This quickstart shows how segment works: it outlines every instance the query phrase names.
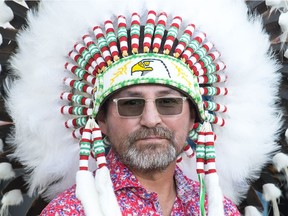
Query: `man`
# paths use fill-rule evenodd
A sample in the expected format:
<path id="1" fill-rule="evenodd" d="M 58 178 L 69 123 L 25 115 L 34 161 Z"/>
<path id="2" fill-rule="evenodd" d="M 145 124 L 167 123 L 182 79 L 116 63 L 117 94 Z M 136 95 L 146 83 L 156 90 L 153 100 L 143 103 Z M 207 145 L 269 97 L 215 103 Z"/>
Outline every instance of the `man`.
<path id="1" fill-rule="evenodd" d="M 198 215 L 199 209 L 199 187 L 198 183 L 190 180 L 186 177 L 176 164 L 177 157 L 183 152 L 188 134 L 193 127 L 197 113 L 192 105 L 194 103 L 184 95 L 178 91 L 169 87 L 161 85 L 136 85 L 124 89 L 114 94 L 108 98 L 105 106 L 105 110 L 98 117 L 98 121 L 102 132 L 107 135 L 111 144 L 111 150 L 108 155 L 108 163 L 115 193 L 123 215 Z M 79 201 L 75 197 L 74 187 L 67 192 L 62 194 L 48 205 L 41 215 L 84 215 L 83 209 Z M 235 205 L 226 199 L 224 201 L 225 215 L 240 215 Z M 165 115 L 158 112 L 167 110 L 175 109 L 173 114 Z"/>
<path id="2" fill-rule="evenodd" d="M 110 4 L 89 0 L 68 2 L 62 1 L 43 2 L 36 13 L 30 16 L 31 27 L 19 35 L 19 52 L 11 62 L 15 71 L 19 72 L 19 78 L 10 90 L 9 105 L 16 127 L 16 148 L 14 156 L 26 166 L 31 193 L 36 192 L 48 200 L 54 199 L 41 215 L 76 214 L 91 216 L 144 215 L 240 215 L 233 203 L 239 204 L 249 188 L 249 180 L 253 181 L 262 167 L 277 148 L 273 138 L 281 125 L 275 114 L 278 110 L 274 103 L 279 76 L 275 73 L 277 66 L 267 54 L 267 36 L 263 34 L 260 22 L 249 22 L 246 17 L 247 9 L 243 2 L 223 0 L 215 1 L 186 1 L 179 5 L 172 1 L 156 1 L 152 3 L 148 1 L 114 1 Z M 109 142 L 111 149 L 106 157 L 105 148 Z M 229 87 L 232 91 L 227 97 Z"/>

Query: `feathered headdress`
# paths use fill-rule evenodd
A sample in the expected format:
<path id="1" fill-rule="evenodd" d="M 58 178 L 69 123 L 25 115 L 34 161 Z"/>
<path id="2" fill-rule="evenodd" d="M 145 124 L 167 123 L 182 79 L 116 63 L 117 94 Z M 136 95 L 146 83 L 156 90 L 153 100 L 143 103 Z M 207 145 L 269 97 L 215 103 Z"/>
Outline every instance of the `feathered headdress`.
<path id="1" fill-rule="evenodd" d="M 43 2 L 36 12 L 28 14 L 28 28 L 19 34 L 18 39 L 19 49 L 10 62 L 14 72 L 17 77 L 10 89 L 7 106 L 15 124 L 15 137 L 12 144 L 16 147 L 13 156 L 23 164 L 28 172 L 29 192 L 41 192 L 44 197 L 50 199 L 74 183 L 80 154 L 80 170 L 77 175 L 77 194 L 88 214 L 96 211 L 86 201 L 82 191 L 89 191 L 92 198 L 100 202 L 96 213 L 108 211 L 100 196 L 110 191 L 108 195 L 115 204 L 111 211 L 118 211 L 109 176 L 109 171 L 105 165 L 104 147 L 98 125 L 88 117 L 95 117 L 102 102 L 114 92 L 126 86 L 144 83 L 153 83 L 167 85 L 186 93 L 195 103 L 201 120 L 188 136 L 197 144 L 195 158 L 188 144 L 186 150 L 178 162 L 185 174 L 193 179 L 199 179 L 204 185 L 204 173 L 208 174 L 206 181 L 208 192 L 221 196 L 219 184 L 224 194 L 238 205 L 249 189 L 249 182 L 258 178 L 261 170 L 279 148 L 275 141 L 281 125 L 281 113 L 276 104 L 280 74 L 276 72 L 279 67 L 269 53 L 270 40 L 262 29 L 261 20 L 255 18 L 249 21 L 245 15 L 247 11 L 246 5 L 242 2 L 223 0 L 215 2 L 207 1 L 185 1 L 177 5 L 172 1 L 159 1 L 155 2 L 139 1 L 131 3 L 131 1 L 111 2 L 120 6 L 111 9 L 111 4 L 93 1 L 69 2 Z M 147 68 L 164 73 L 149 73 L 142 77 Z M 219 209 L 211 198 L 209 210 Z M 96 185 L 89 171 L 96 169 Z M 86 180 L 90 179 L 90 186 L 86 189 Z M 91 152 L 94 157 L 89 159 Z M 215 166 L 215 151 L 217 158 Z"/>

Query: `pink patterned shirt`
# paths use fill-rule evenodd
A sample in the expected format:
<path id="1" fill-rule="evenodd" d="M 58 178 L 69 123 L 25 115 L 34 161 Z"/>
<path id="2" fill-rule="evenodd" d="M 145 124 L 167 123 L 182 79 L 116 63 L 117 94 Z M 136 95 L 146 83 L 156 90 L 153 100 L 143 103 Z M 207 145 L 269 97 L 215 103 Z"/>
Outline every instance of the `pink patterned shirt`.
<path id="1" fill-rule="evenodd" d="M 123 216 L 162 216 L 162 211 L 158 199 L 157 193 L 147 191 L 140 183 L 127 167 L 121 163 L 116 155 L 111 150 L 107 157 L 108 165 L 116 196 Z M 181 170 L 177 166 L 174 176 L 175 177 L 177 194 L 171 214 L 171 216 L 196 216 L 200 215 L 199 204 L 199 183 L 191 180 L 186 177 Z M 75 185 L 62 193 L 48 204 L 41 214 L 43 216 L 84 216 L 85 214 L 82 206 L 80 202 L 76 197 L 75 192 Z M 230 200 L 224 199 L 224 210 L 226 216 L 241 216 L 235 205 Z M 206 213 L 207 211 L 207 198 L 205 203 Z"/>

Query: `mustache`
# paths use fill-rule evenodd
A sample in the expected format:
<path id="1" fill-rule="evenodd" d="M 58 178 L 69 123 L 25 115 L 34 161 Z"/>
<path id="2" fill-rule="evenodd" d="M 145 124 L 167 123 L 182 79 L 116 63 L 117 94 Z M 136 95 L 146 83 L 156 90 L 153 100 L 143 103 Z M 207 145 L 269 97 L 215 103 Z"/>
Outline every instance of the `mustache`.
<path id="1" fill-rule="evenodd" d="M 137 141 L 138 140 L 144 139 L 150 136 L 156 136 L 164 139 L 171 140 L 173 139 L 174 135 L 172 131 L 166 128 L 162 127 L 155 127 L 151 128 L 141 128 L 133 132 L 128 138 L 129 142 L 132 143 Z"/>

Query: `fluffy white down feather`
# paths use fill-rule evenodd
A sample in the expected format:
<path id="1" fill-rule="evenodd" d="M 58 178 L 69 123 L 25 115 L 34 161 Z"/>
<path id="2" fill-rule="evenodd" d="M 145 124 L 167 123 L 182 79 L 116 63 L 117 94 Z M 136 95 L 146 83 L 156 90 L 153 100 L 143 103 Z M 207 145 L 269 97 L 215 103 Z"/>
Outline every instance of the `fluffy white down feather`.
<path id="1" fill-rule="evenodd" d="M 12 11 L 4 2 L 4 0 L 0 0 L 0 12 L 1 10 L 0 19 L 0 26 L 4 25 L 8 22 L 12 20 L 14 16 Z"/>
<path id="2" fill-rule="evenodd" d="M 63 77 L 68 75 L 64 71 L 65 57 L 74 45 L 87 30 L 97 24 L 103 24 L 106 19 L 114 18 L 121 14 L 130 14 L 135 11 L 146 16 L 147 9 L 154 9 L 159 12 L 166 11 L 169 15 L 170 20 L 176 15 L 181 15 L 185 24 L 194 23 L 206 33 L 210 41 L 213 42 L 222 55 L 223 60 L 227 66 L 228 80 L 226 84 L 229 89 L 229 96 L 218 99 L 229 107 L 225 115 L 226 125 L 222 128 L 214 127 L 217 137 L 216 143 L 217 167 L 224 195 L 238 203 L 248 186 L 246 180 L 255 178 L 257 173 L 269 159 L 268 155 L 277 149 L 275 142 L 277 132 L 281 126 L 279 111 L 274 104 L 277 99 L 277 86 L 279 82 L 278 65 L 266 54 L 269 47 L 268 35 L 263 34 L 260 21 L 249 22 L 246 16 L 247 10 L 244 1 L 234 0 L 184 0 L 175 4 L 175 0 L 142 1 L 123 0 L 95 1 L 82 0 L 84 1 L 43 1 L 39 9 L 39 15 L 29 12 L 29 28 L 19 35 L 19 52 L 11 61 L 15 72 L 20 78 L 11 88 L 8 102 L 10 111 L 16 126 L 14 144 L 18 146 L 15 154 L 31 171 L 31 192 L 44 189 L 53 181 L 63 176 L 63 180 L 49 189 L 46 194 L 50 199 L 74 183 L 78 164 L 78 142 L 71 137 L 71 132 L 64 127 L 65 116 L 60 115 L 60 108 L 63 102 L 58 98 L 65 88 L 62 82 Z M 196 169 L 191 167 L 190 171 Z"/>

